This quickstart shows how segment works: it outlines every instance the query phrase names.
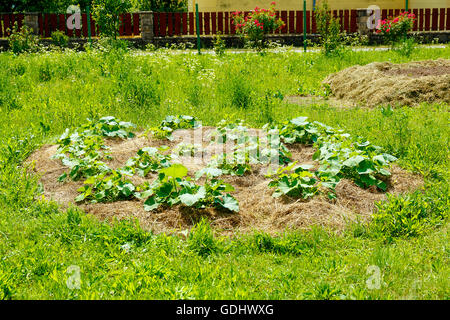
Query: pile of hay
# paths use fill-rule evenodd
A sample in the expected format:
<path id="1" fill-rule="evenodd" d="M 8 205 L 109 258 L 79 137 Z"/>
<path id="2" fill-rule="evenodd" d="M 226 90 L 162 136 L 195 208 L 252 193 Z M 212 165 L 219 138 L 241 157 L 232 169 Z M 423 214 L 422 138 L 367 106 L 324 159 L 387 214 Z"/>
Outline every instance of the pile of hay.
<path id="1" fill-rule="evenodd" d="M 382 105 L 401 106 L 413 106 L 423 102 L 432 103 L 437 103 L 441 102 L 450 103 L 450 60 L 446 59 L 433 60 L 413 62 L 402 64 L 394 64 L 387 62 L 379 62 L 373 63 L 363 66 L 354 66 L 331 75 L 326 78 L 323 83 L 329 85 L 332 93 L 334 97 L 353 104 L 370 107 Z"/>
<path id="2" fill-rule="evenodd" d="M 373 212 L 375 202 L 386 199 L 386 194 L 373 189 L 364 190 L 356 186 L 352 181 L 342 180 L 337 187 L 337 200 L 330 200 L 326 197 L 318 196 L 308 201 L 292 199 L 272 198 L 272 190 L 268 188 L 268 180 L 264 174 L 266 167 L 259 164 L 252 173 L 242 177 L 222 176 L 225 181 L 232 184 L 236 189 L 232 194 L 239 201 L 240 213 L 234 213 L 213 209 L 196 209 L 178 206 L 154 212 L 145 212 L 142 201 L 135 200 L 110 203 L 86 203 L 76 204 L 85 211 L 102 219 L 122 218 L 137 218 L 143 228 L 157 232 L 175 232 L 188 229 L 203 216 L 209 217 L 213 226 L 223 234 L 231 234 L 235 232 L 247 232 L 253 230 L 259 230 L 271 233 L 280 232 L 287 228 L 306 229 L 314 225 L 324 226 L 338 231 L 343 229 L 348 221 L 357 219 L 368 220 Z M 69 181 L 62 183 L 57 180 L 60 175 L 68 169 L 62 165 L 60 160 L 50 159 L 57 149 L 57 145 L 46 145 L 32 154 L 28 160 L 36 174 L 40 175 L 45 197 L 56 201 L 64 207 L 71 205 L 78 194 L 77 189 L 83 185 L 82 181 Z M 201 135 L 204 149 L 211 149 L 209 134 L 213 128 L 204 128 L 197 129 L 186 129 L 174 131 L 174 141 L 159 140 L 146 136 L 138 136 L 132 139 L 124 140 L 107 139 L 106 144 L 111 147 L 111 155 L 113 159 L 107 164 L 112 168 L 120 167 L 141 148 L 148 146 L 157 147 L 163 145 L 173 147 L 186 138 Z M 388 192 L 395 194 L 412 191 L 424 184 L 420 177 L 409 173 L 394 165 Z M 288 145 L 293 159 L 301 163 L 315 163 L 312 158 L 314 151 L 311 146 Z M 189 157 L 181 157 L 179 161 L 188 168 L 191 176 L 206 164 L 195 163 Z M 141 183 L 146 180 L 152 180 L 157 176 L 153 174 L 145 178 L 135 177 L 133 183 Z M 253 132 L 261 132 L 255 128 Z"/>

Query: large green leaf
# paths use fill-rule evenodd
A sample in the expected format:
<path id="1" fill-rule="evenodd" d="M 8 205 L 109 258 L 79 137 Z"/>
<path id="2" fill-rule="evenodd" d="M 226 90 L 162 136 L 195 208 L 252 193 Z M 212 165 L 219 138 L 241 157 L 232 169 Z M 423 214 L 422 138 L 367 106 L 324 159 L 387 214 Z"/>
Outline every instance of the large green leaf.
<path id="1" fill-rule="evenodd" d="M 150 211 L 154 210 L 159 207 L 160 203 L 159 204 L 156 200 L 156 198 L 154 195 L 150 197 L 144 202 L 144 210 L 146 211 Z"/>
<path id="2" fill-rule="evenodd" d="M 296 126 L 304 126 L 308 124 L 309 122 L 306 120 L 309 118 L 305 117 L 297 117 L 299 118 L 292 119 L 290 122 Z"/>
<path id="3" fill-rule="evenodd" d="M 204 187 L 202 185 L 197 191 L 195 194 L 191 194 L 187 193 L 180 195 L 179 198 L 182 203 L 187 206 L 192 206 L 199 202 L 200 200 L 204 199 L 206 195 L 206 191 Z"/>
<path id="4" fill-rule="evenodd" d="M 350 167 L 354 167 L 358 166 L 360 162 L 364 161 L 366 159 L 362 156 L 359 155 L 352 157 L 343 162 L 343 165 L 346 166 Z"/>
<path id="5" fill-rule="evenodd" d="M 174 188 L 173 184 L 169 182 L 165 182 L 155 191 L 156 195 L 160 198 L 165 198 L 169 197 L 172 192 Z"/>
<path id="6" fill-rule="evenodd" d="M 205 175 L 209 178 L 212 178 L 217 177 L 223 174 L 223 172 L 221 169 L 214 167 L 206 167 L 196 172 L 195 177 L 197 179 L 198 179 L 204 175 Z"/>
<path id="7" fill-rule="evenodd" d="M 226 194 L 228 195 L 224 195 L 221 200 L 218 201 L 219 204 L 223 207 L 231 211 L 238 212 L 239 212 L 239 205 L 236 199 L 230 195 Z"/>
<path id="8" fill-rule="evenodd" d="M 180 164 L 174 164 L 169 167 L 161 169 L 160 172 L 160 173 L 164 173 L 167 177 L 168 176 L 175 178 L 182 178 L 186 176 L 188 171 L 188 169 L 184 166 Z"/>

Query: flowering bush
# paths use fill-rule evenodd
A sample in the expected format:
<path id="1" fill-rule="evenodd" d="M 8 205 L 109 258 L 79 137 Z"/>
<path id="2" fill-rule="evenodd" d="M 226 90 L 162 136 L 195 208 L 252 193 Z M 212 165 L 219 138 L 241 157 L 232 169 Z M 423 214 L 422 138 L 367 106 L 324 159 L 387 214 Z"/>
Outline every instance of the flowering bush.
<path id="1" fill-rule="evenodd" d="M 261 9 L 257 7 L 246 16 L 242 12 L 238 11 L 234 12 L 232 18 L 236 28 L 236 32 L 244 37 L 254 47 L 259 51 L 263 49 L 266 46 L 265 39 L 266 34 L 274 31 L 284 26 L 284 22 L 280 19 L 276 18 L 275 2 L 272 2 L 269 9 Z"/>
<path id="2" fill-rule="evenodd" d="M 396 43 L 401 39 L 406 37 L 407 33 L 413 28 L 414 21 L 415 19 L 415 15 L 406 11 L 400 14 L 399 16 L 392 19 L 386 19 L 381 21 L 377 33 L 381 34 L 392 44 Z"/>

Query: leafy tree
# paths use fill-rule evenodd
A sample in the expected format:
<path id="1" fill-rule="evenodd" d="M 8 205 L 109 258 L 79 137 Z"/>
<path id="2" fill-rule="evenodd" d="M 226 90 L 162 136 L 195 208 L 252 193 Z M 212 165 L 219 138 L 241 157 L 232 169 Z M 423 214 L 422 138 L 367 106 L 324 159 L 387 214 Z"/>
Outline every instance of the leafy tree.
<path id="1" fill-rule="evenodd" d="M 328 55 L 338 53 L 343 46 L 342 36 L 340 31 L 341 27 L 338 19 L 334 17 L 331 13 L 327 0 L 323 0 L 316 8 L 315 12 L 316 16 L 317 29 L 320 34 L 320 41 L 323 48 L 325 54 Z"/>
<path id="2" fill-rule="evenodd" d="M 78 4 L 82 10 L 85 10 L 86 6 L 92 6 L 94 0 L 9 0 L 9 1 L 0 1 L 0 12 L 36 12 L 59 13 L 65 13 L 67 8 L 69 5 Z M 168 12 L 187 12 L 187 0 L 125 0 L 133 11 L 145 11 Z"/>
<path id="3" fill-rule="evenodd" d="M 120 19 L 120 15 L 129 11 L 131 7 L 131 3 L 129 1 L 121 0 L 93 0 L 93 4 L 92 15 L 94 19 L 100 27 L 100 32 L 102 35 L 116 39 L 119 32 L 119 28 L 121 23 Z"/>
<path id="4" fill-rule="evenodd" d="M 70 5 L 77 4 L 83 9 L 92 3 L 92 0 L 76 0 L 78 1 L 70 0 L 12 0 L 0 2 L 0 12 L 36 12 L 59 13 L 65 13 L 68 6 Z"/>
<path id="5" fill-rule="evenodd" d="M 133 5 L 137 10 L 142 11 L 168 12 L 187 12 L 187 0 L 133 0 Z"/>

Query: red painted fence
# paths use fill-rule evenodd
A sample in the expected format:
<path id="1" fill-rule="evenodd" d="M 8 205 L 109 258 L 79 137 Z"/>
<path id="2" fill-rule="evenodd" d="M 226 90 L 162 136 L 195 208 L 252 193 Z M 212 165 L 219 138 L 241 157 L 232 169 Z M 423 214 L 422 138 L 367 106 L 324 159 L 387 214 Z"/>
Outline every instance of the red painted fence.
<path id="1" fill-rule="evenodd" d="M 156 37 L 166 37 L 188 35 L 196 35 L 195 18 L 194 12 L 187 13 L 154 13 L 154 33 Z M 450 31 L 450 8 L 425 8 L 423 9 L 413 9 L 412 13 L 416 14 L 417 19 L 414 25 L 414 31 Z M 38 16 L 39 22 L 39 34 L 43 37 L 50 37 L 53 31 L 59 30 L 71 37 L 88 37 L 87 15 L 82 13 L 82 30 L 67 30 L 66 23 L 68 15 L 64 14 L 41 14 Z M 199 12 L 199 23 L 200 35 L 213 35 L 219 32 L 226 35 L 235 34 L 235 28 L 232 22 L 232 12 Z M 281 30 L 277 30 L 275 34 L 303 34 L 303 11 L 281 11 L 276 13 L 286 24 Z M 139 13 L 128 13 L 121 15 L 122 24 L 119 31 L 120 36 L 140 36 Z M 356 10 L 334 10 L 333 15 L 339 19 L 342 31 L 357 32 L 357 19 Z M 0 38 L 9 35 L 8 31 L 17 21 L 19 28 L 23 25 L 24 14 L 0 14 Z M 308 34 L 317 32 L 314 12 L 306 11 L 306 30 Z M 400 14 L 401 9 L 394 10 L 382 10 L 382 19 Z M 100 29 L 91 18 L 91 30 L 92 36 L 96 36 Z"/>

